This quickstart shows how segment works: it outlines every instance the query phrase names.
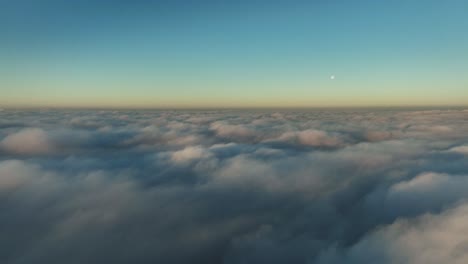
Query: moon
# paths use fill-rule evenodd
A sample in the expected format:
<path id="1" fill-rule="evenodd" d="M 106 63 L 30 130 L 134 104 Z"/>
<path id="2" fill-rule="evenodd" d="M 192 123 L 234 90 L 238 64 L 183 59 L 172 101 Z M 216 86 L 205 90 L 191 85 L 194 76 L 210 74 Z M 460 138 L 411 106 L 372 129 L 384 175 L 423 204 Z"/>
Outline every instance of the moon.
<path id="1" fill-rule="evenodd" d="M 331 80 L 334 80 L 335 78 L 334 74 L 333 76 L 332 74 L 330 77 Z"/>

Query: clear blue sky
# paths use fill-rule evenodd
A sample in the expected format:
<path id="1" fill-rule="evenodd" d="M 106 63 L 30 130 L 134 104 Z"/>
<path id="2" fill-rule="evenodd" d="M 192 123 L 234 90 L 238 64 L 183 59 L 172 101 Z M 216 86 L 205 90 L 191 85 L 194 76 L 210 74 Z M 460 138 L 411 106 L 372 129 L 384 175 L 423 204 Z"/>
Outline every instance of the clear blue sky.
<path id="1" fill-rule="evenodd" d="M 175 0 L 148 1 L 140 0 L 0 0 L 0 106 L 165 107 L 264 107 L 431 105 L 468 105 L 468 0 L 408 0 L 314 1 L 240 0 L 236 1 L 208 0 L 191 1 Z"/>

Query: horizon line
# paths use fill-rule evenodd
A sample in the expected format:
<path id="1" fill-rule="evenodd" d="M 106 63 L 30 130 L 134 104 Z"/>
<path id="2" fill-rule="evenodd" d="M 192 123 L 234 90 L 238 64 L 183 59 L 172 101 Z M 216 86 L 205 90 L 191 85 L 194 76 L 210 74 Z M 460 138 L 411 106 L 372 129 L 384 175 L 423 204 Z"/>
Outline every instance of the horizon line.
<path id="1" fill-rule="evenodd" d="M 300 110 L 315 109 L 319 110 L 322 109 L 326 110 L 341 109 L 437 109 L 444 108 L 453 109 L 468 108 L 468 104 L 464 105 L 394 105 L 374 106 L 370 105 L 356 106 L 296 106 L 298 107 L 290 106 L 259 106 L 255 107 L 247 106 L 228 106 L 224 107 L 218 106 L 208 106 L 204 107 L 190 106 L 185 107 L 183 106 L 175 106 L 171 107 L 167 106 L 159 106 L 152 107 L 144 106 L 140 107 L 136 106 L 11 106 L 0 106 L 0 110 L 55 110 Z"/>

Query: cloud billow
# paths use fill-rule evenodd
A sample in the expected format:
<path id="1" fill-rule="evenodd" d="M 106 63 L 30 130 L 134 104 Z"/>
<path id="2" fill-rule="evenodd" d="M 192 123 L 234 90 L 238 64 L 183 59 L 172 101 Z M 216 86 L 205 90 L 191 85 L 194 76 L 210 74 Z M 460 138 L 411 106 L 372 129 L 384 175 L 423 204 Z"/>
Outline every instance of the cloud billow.
<path id="1" fill-rule="evenodd" d="M 88 111 L 69 110 L 31 111 L 3 110 L 0 117 L 0 239 L 0 263 L 321 263 L 466 263 L 467 200 L 468 166 L 466 155 L 468 124 L 464 109 L 422 111 L 408 110 L 372 110 L 349 112 L 334 110 L 294 111 Z"/>

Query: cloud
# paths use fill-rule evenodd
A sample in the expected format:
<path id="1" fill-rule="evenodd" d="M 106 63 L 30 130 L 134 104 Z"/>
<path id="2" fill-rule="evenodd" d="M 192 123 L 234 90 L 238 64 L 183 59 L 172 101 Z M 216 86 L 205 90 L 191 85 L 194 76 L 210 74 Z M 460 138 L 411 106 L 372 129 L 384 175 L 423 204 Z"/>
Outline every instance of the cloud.
<path id="1" fill-rule="evenodd" d="M 232 138 L 240 140 L 245 140 L 251 138 L 255 136 L 255 132 L 244 125 L 238 125 L 228 124 L 221 122 L 217 121 L 219 122 L 215 122 L 210 125 L 210 129 L 214 131 L 215 132 L 217 136 L 225 138 Z"/>
<path id="2" fill-rule="evenodd" d="M 324 131 L 317 130 L 313 129 L 309 129 L 307 130 L 286 132 L 276 139 L 279 141 L 283 141 L 305 146 L 322 147 L 335 147 L 339 146 L 343 144 L 342 140 L 336 135 L 330 135 Z"/>
<path id="3" fill-rule="evenodd" d="M 448 151 L 458 153 L 462 154 L 466 154 L 464 155 L 468 154 L 468 145 L 464 145 L 460 146 L 453 147 Z"/>
<path id="4" fill-rule="evenodd" d="M 177 164 L 181 164 L 197 160 L 209 158 L 213 155 L 212 154 L 201 146 L 195 146 L 191 147 L 187 147 L 182 150 L 176 151 L 171 154 L 171 159 L 173 162 Z"/>
<path id="5" fill-rule="evenodd" d="M 20 154 L 40 154 L 53 152 L 54 147 L 51 143 L 47 134 L 44 130 L 37 128 L 26 128 L 14 133 L 7 136 L 0 142 L 0 147 L 6 151 L 15 153 Z"/>
<path id="6" fill-rule="evenodd" d="M 13 160 L 6 161 L 0 162 L 0 191 L 11 191 L 16 189 L 27 183 L 27 182 L 31 180 L 31 176 L 37 173 L 36 167 L 32 166 L 27 166 L 21 161 Z"/>
<path id="7" fill-rule="evenodd" d="M 390 213 L 396 216 L 420 214 L 426 212 L 435 212 L 451 205 L 459 200 L 464 199 L 468 196 L 465 191 L 468 186 L 468 177 L 463 175 L 452 175 L 429 172 L 420 174 L 409 180 L 403 181 L 396 183 L 389 188 L 386 200 L 386 206 Z"/>
<path id="8" fill-rule="evenodd" d="M 365 137 L 368 141 L 375 142 L 387 140 L 392 139 L 396 137 L 396 135 L 390 131 L 367 131 L 365 135 Z"/>
<path id="9" fill-rule="evenodd" d="M 383 227 L 370 234 L 364 238 L 358 243 L 344 252 L 340 252 L 333 249 L 326 251 L 319 257 L 318 263 L 371 263 L 375 262 L 384 263 L 412 263 L 416 264 L 439 263 L 466 263 L 468 260 L 468 251 L 467 253 L 468 240 L 465 235 L 468 230 L 468 204 L 463 204 L 457 207 L 436 215 L 428 214 L 414 219 L 400 220 L 388 226 Z"/>
<path id="10" fill-rule="evenodd" d="M 329 110 L 285 111 L 166 111 L 160 110 L 130 111 L 58 110 L 24 111 L 3 110 L 0 122 L 0 254 L 0 263 L 231 263 L 453 263 L 465 263 L 466 244 L 464 240 L 468 181 L 468 164 L 465 153 L 468 131 L 465 112 L 457 110 L 369 110 L 354 111 Z"/>

